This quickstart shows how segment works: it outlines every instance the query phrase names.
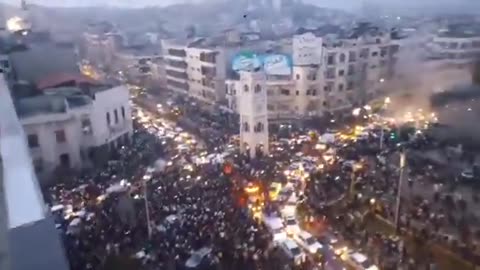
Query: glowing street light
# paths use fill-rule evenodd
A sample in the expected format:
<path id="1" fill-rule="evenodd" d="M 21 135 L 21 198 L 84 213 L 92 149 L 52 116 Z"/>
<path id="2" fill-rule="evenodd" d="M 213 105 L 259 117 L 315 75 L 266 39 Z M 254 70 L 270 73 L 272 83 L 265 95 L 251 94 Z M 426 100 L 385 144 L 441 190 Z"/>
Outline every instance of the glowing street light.
<path id="1" fill-rule="evenodd" d="M 390 97 L 386 97 L 384 103 L 386 104 L 390 104 L 391 102 L 391 101 Z"/>
<path id="2" fill-rule="evenodd" d="M 352 115 L 355 116 L 359 116 L 361 111 L 361 108 L 356 108 L 352 111 Z"/>

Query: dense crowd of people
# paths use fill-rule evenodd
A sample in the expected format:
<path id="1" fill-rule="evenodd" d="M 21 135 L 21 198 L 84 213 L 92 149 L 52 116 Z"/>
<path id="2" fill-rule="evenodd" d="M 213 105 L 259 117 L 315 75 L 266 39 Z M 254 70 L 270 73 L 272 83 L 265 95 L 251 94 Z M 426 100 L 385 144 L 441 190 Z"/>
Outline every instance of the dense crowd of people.
<path id="1" fill-rule="evenodd" d="M 198 164 L 192 161 L 192 157 L 202 152 L 220 154 L 238 131 L 238 121 L 231 121 L 234 116 L 225 112 L 215 113 L 201 112 L 198 105 L 182 99 L 175 105 L 181 112 L 175 119 L 182 128 L 176 133 L 187 131 L 195 135 L 198 143 L 187 150 L 179 150 L 173 138 L 158 137 L 156 125 L 159 115 L 155 115 L 146 123 L 136 123 L 135 131 L 129 144 L 118 149 L 104 167 L 88 171 L 45 190 L 45 195 L 62 233 L 71 269 L 114 269 L 119 266 L 146 269 L 279 269 L 286 264 L 266 227 L 253 217 L 241 201 L 242 188 L 246 180 L 261 179 L 266 189 L 273 179 L 284 184 L 288 182 L 284 172 L 292 167 L 292 163 L 314 164 L 312 170 L 305 170 L 309 175 L 305 185 L 296 186 L 297 194 L 306 197 L 311 212 L 326 218 L 330 226 L 328 233 L 333 232 L 350 246 L 364 251 L 382 269 L 433 269 L 433 256 L 427 252 L 420 259 L 398 239 L 384 233 L 373 233 L 367 221 L 375 214 L 389 221 L 394 222 L 399 173 L 399 168 L 395 164 L 401 150 L 408 149 L 409 155 L 433 144 L 423 136 L 404 146 L 386 140 L 379 144 L 379 130 L 372 130 L 367 138 L 353 142 L 330 143 L 324 151 L 305 151 L 305 145 L 313 147 L 311 140 L 297 140 L 309 136 L 309 130 L 299 129 L 276 137 L 269 156 L 253 159 L 236 152 L 230 159 L 236 172 L 234 176 L 225 175 L 223 163 L 213 162 Z M 409 167 L 404 177 L 400 225 L 402 234 L 412 234 L 421 243 L 434 243 L 456 249 L 469 261 L 475 260 L 475 241 L 466 241 L 479 235 L 472 227 L 479 223 L 472 208 L 479 198 L 468 201 L 455 193 L 458 181 L 438 183 L 435 171 L 440 169 L 435 164 L 414 162 L 409 158 Z M 322 153 L 334 148 L 332 160 L 322 160 Z M 459 239 L 453 242 L 445 232 L 453 232 Z M 320 157 L 319 161 L 302 158 L 310 155 Z M 417 193 L 416 189 L 427 190 L 434 184 L 433 191 Z M 159 159 L 171 160 L 158 167 Z M 317 163 L 323 163 L 322 169 L 317 168 Z M 417 169 L 423 166 L 428 170 Z"/>

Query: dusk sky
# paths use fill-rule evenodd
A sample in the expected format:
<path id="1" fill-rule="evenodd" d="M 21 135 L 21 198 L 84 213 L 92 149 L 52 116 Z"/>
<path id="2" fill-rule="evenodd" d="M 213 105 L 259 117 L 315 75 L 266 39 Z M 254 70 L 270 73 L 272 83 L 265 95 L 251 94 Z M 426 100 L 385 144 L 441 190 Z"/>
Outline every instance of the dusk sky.
<path id="1" fill-rule="evenodd" d="M 394 6 L 413 8 L 417 6 L 432 6 L 436 7 L 444 5 L 459 7 L 466 7 L 471 8 L 480 6 L 480 0 L 420 0 L 422 1 L 414 0 L 302 0 L 303 2 L 308 3 L 315 4 L 321 7 L 326 7 L 351 10 L 360 8 L 363 2 L 367 2 L 384 6 L 390 4 Z M 219 0 L 27 0 L 28 3 L 32 3 L 51 6 L 62 6 L 66 7 L 81 6 L 96 6 L 94 5 L 110 6 L 133 7 L 140 8 L 146 6 L 158 5 L 159 6 L 166 6 L 177 3 L 211 1 L 221 1 Z M 20 0 L 0 0 L 2 2 L 17 5 L 19 6 Z"/>
<path id="2" fill-rule="evenodd" d="M 157 5 L 164 6 L 176 3 L 211 1 L 209 0 L 137 0 L 133 1 L 129 0 L 27 0 L 27 2 L 32 3 L 53 6 L 81 6 L 104 5 L 111 5 L 128 7 L 139 7 L 151 5 Z M 478 0 L 420 0 L 422 1 L 414 0 L 365 0 L 372 3 L 378 3 L 384 5 L 389 3 L 395 5 L 399 4 L 411 6 L 418 4 L 425 5 L 436 4 L 434 5 L 450 4 L 461 5 L 478 4 Z M 359 7 L 363 1 L 361 0 L 302 0 L 305 2 L 316 4 L 320 6 L 327 7 L 343 8 L 348 9 Z M 19 5 L 20 0 L 0 0 L 0 2 Z"/>

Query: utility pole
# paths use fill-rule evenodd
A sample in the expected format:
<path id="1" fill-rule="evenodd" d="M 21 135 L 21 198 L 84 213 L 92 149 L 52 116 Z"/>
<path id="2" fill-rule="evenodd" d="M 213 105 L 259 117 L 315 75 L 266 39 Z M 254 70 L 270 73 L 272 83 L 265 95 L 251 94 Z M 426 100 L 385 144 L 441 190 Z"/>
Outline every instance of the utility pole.
<path id="1" fill-rule="evenodd" d="M 147 182 L 152 178 L 146 175 L 142 178 L 143 182 L 144 188 L 143 187 L 144 193 L 144 198 L 145 208 L 147 223 L 148 238 L 151 239 L 152 233 L 151 222 L 150 217 L 150 213 L 148 203 L 148 197 Z"/>
<path id="2" fill-rule="evenodd" d="M 395 221 L 395 225 L 396 231 L 398 234 L 400 227 L 400 218 L 401 200 L 402 186 L 403 182 L 404 174 L 406 159 L 406 154 L 405 149 L 402 149 L 402 151 L 400 157 L 400 169 L 398 182 L 397 195 L 396 202 Z"/>
<path id="3" fill-rule="evenodd" d="M 383 147 L 384 135 L 384 129 L 382 126 L 381 131 L 380 138 L 379 147 L 381 151 Z"/>

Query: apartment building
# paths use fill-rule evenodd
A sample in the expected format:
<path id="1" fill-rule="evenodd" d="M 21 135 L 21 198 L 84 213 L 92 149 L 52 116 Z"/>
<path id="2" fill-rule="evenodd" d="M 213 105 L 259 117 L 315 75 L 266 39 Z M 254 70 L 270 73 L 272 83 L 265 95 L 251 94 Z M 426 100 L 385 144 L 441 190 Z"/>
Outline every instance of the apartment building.
<path id="1" fill-rule="evenodd" d="M 168 41 L 163 43 L 167 80 L 167 87 L 173 91 L 191 96 L 207 103 L 213 103 L 218 102 L 224 99 L 225 92 L 223 91 L 226 72 L 225 50 L 219 48 L 204 46 L 199 42 L 193 42 L 186 46 L 182 44 L 172 41 Z"/>
<path id="2" fill-rule="evenodd" d="M 230 77 L 239 75 L 232 73 L 231 64 L 233 58 L 239 53 L 245 50 L 252 50 L 265 52 L 274 46 L 271 41 L 261 39 L 258 33 L 240 33 L 232 29 L 227 29 L 219 37 L 205 38 L 201 38 L 187 41 L 171 40 L 163 41 L 162 45 L 166 68 L 167 80 L 167 88 L 175 92 L 185 94 L 210 104 L 219 103 L 223 105 L 226 99 L 225 80 Z M 278 46 L 286 47 L 283 43 Z"/>
<path id="3" fill-rule="evenodd" d="M 471 25 L 473 24 L 453 24 L 439 30 L 429 38 L 425 45 L 425 49 L 426 53 L 425 56 L 427 60 L 437 61 L 452 64 L 461 64 L 470 63 L 475 59 L 480 56 L 480 28 Z"/>
<path id="4" fill-rule="evenodd" d="M 0 118 L 0 172 L 0 255 L 0 269 L 5 270 L 53 269 L 64 270 L 69 269 L 59 232 L 56 228 L 53 217 L 48 215 L 33 168 L 23 129 L 15 110 L 9 87 L 0 71 Z M 28 253 L 28 259 L 24 258 Z"/>
<path id="5" fill-rule="evenodd" d="M 25 132 L 36 171 L 41 175 L 48 176 L 59 166 L 79 169 L 93 165 L 97 159 L 101 159 L 105 154 L 119 146 L 129 143 L 130 137 L 133 131 L 128 89 L 123 86 L 99 85 L 79 86 L 70 86 L 42 88 L 43 94 L 31 97 L 23 98 L 16 101 L 16 109 Z"/>
<path id="6" fill-rule="evenodd" d="M 293 63 L 290 73 L 280 75 L 267 73 L 266 86 L 269 118 L 281 120 L 285 119 L 321 116 L 327 113 L 350 113 L 352 108 L 368 102 L 385 94 L 383 84 L 393 77 L 395 71 L 396 57 L 399 47 L 397 43 L 392 40 L 388 34 L 364 26 L 363 30 L 354 29 L 352 33 L 334 36 L 328 35 L 316 35 L 314 31 L 301 33 L 293 37 L 291 58 Z M 238 79 L 230 79 L 225 82 L 229 109 L 238 111 L 238 90 L 236 86 Z"/>

